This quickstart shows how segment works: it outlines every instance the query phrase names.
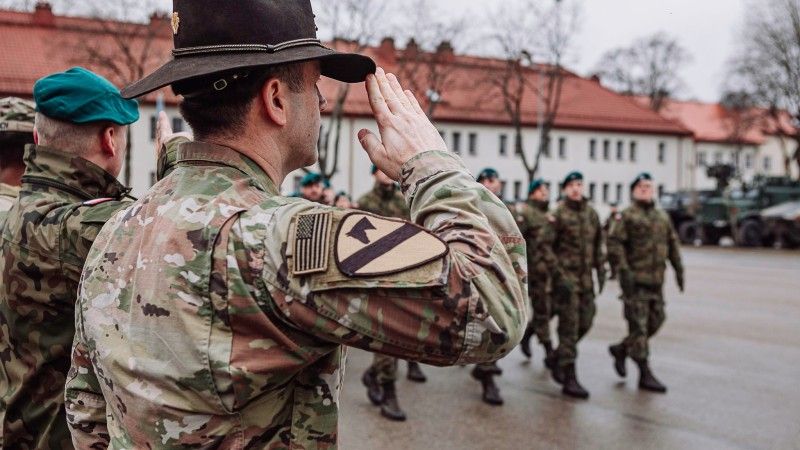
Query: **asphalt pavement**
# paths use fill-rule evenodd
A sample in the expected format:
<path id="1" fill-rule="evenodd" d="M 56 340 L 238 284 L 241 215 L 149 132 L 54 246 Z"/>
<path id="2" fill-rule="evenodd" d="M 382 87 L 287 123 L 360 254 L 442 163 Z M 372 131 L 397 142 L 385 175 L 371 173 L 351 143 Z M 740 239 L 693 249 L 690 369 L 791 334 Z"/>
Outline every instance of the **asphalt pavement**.
<path id="1" fill-rule="evenodd" d="M 401 364 L 398 392 L 401 405 L 410 417 L 406 423 L 388 422 L 369 402 L 359 379 L 371 360 L 371 354 L 350 349 L 340 413 L 340 447 L 345 450 L 392 449 L 800 449 L 800 252 L 685 248 L 688 290 L 680 295 L 671 277 L 666 289 L 667 321 L 660 334 L 651 341 L 651 366 L 670 391 L 665 395 L 640 392 L 637 388 L 638 370 L 628 362 L 628 379 L 620 379 L 613 370 L 606 346 L 623 338 L 626 328 L 615 282 L 598 299 L 598 314 L 593 329 L 579 346 L 578 375 L 592 396 L 588 402 L 564 398 L 542 365 L 542 350 L 536 345 L 533 360 L 526 361 L 518 349 L 499 363 L 505 373 L 497 380 L 507 404 L 495 408 L 480 402 L 480 384 L 469 376 L 470 367 L 437 368 L 422 366 L 429 379 L 424 385 L 405 380 L 406 364 Z"/>

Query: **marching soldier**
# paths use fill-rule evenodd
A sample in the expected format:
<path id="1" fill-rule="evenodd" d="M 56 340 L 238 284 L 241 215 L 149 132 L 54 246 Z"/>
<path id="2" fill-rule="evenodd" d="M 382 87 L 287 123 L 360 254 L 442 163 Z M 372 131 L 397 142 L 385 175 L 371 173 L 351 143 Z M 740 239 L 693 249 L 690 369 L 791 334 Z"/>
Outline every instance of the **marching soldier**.
<path id="1" fill-rule="evenodd" d="M 668 215 L 655 206 L 653 181 L 650 174 L 644 173 L 636 178 L 631 186 L 633 205 L 615 216 L 611 229 L 608 245 L 609 257 L 612 267 L 616 268 L 623 294 L 624 312 L 629 331 L 628 336 L 620 343 L 609 348 L 616 372 L 622 377 L 626 376 L 626 357 L 632 358 L 640 370 L 639 389 L 665 394 L 667 389 L 653 374 L 648 363 L 649 351 L 648 340 L 658 332 L 665 320 L 665 305 L 663 295 L 663 286 L 667 259 L 672 264 L 680 291 L 684 291 L 684 271 L 681 258 L 679 242 Z"/>
<path id="2" fill-rule="evenodd" d="M 362 376 L 362 380 L 368 390 L 368 397 L 373 404 L 381 407 L 381 412 L 384 417 L 397 421 L 403 421 L 407 418 L 397 402 L 395 383 L 397 378 L 397 359 L 390 356 L 375 353 L 372 365 Z M 406 220 L 411 216 L 405 200 L 396 183 L 374 165 L 371 171 L 375 181 L 373 190 L 361 197 L 358 203 L 359 209 L 374 214 Z M 418 363 L 409 361 L 407 378 L 416 382 L 425 382 L 426 378 Z"/>
<path id="3" fill-rule="evenodd" d="M 413 95 L 365 56 L 337 53 L 320 44 L 310 0 L 240 0 L 233 6 L 217 0 L 173 0 L 174 58 L 160 69 L 124 90 L 125 96 L 141 96 L 169 84 L 184 98 L 180 109 L 199 141 L 181 144 L 171 174 L 104 228 L 87 262 L 77 309 L 73 367 L 66 394 L 73 441 L 78 448 L 106 447 L 111 442 L 130 448 L 161 447 L 335 448 L 343 345 L 436 365 L 480 363 L 504 357 L 520 340 L 527 318 L 523 240 L 510 213 L 497 207 L 486 190 L 472 179 L 459 159 L 451 154 Z M 364 129 L 357 136 L 375 165 L 400 185 L 415 224 L 281 196 L 277 188 L 289 173 L 315 163 L 321 111 L 326 104 L 317 87 L 321 75 L 347 82 L 364 81 L 382 139 Z"/>
<path id="4" fill-rule="evenodd" d="M 25 154 L 26 167 L 18 200 L 9 212 L 3 233 L 0 263 L 0 322 L 4 357 L 0 359 L 3 376 L 1 394 L 2 446 L 9 448 L 72 448 L 64 407 L 64 390 L 74 332 L 74 306 L 81 271 L 89 249 L 103 225 L 111 216 L 132 202 L 127 197 L 129 190 L 116 179 L 123 164 L 127 140 L 127 127 L 139 118 L 138 103 L 123 98 L 110 82 L 82 68 L 74 68 L 41 79 L 34 85 L 34 97 L 38 110 L 35 117 L 35 146 L 29 146 Z"/>
<path id="5" fill-rule="evenodd" d="M 553 367 L 552 374 L 555 381 L 563 385 L 562 393 L 568 396 L 585 399 L 589 397 L 589 393 L 579 383 L 576 372 L 577 343 L 590 331 L 596 311 L 593 272 L 596 272 L 599 291 L 602 292 L 606 279 L 605 266 L 606 260 L 603 249 L 603 233 L 598 215 L 584 195 L 583 175 L 579 172 L 573 172 L 567 175 L 562 185 L 564 198 L 559 204 L 554 213 L 555 244 L 554 249 L 571 295 L 558 301 L 556 309 L 559 320 L 559 345 L 550 363 Z"/>
<path id="6" fill-rule="evenodd" d="M 33 144 L 33 134 L 35 110 L 35 103 L 18 98 L 9 97 L 0 100 L 0 226 L 4 220 L 6 211 L 10 210 L 18 195 L 21 183 L 21 178 L 25 170 L 25 165 L 23 158 L 26 145 Z"/>

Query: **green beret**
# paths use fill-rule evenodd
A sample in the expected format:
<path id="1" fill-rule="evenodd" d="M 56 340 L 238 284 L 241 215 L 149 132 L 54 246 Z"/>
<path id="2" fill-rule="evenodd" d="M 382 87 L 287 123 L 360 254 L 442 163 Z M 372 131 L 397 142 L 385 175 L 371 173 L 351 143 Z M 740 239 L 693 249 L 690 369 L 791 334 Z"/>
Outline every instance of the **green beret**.
<path id="1" fill-rule="evenodd" d="M 574 171 L 572 172 L 571 172 L 567 175 L 562 183 L 562 189 L 564 188 L 570 183 L 574 181 L 580 181 L 584 180 L 584 177 L 582 173 L 578 171 Z"/>
<path id="2" fill-rule="evenodd" d="M 374 175 L 376 174 L 378 170 L 376 165 L 374 163 L 371 167 L 371 174 Z"/>
<path id="3" fill-rule="evenodd" d="M 651 174 L 646 172 L 643 172 L 637 176 L 631 184 L 630 188 L 632 192 L 640 182 L 643 181 L 647 180 L 648 181 L 652 181 L 653 179 Z"/>
<path id="4" fill-rule="evenodd" d="M 314 184 L 323 183 L 322 175 L 318 173 L 311 172 L 308 173 L 301 179 L 300 184 L 301 187 L 306 187 Z"/>
<path id="5" fill-rule="evenodd" d="M 138 103 L 134 100 L 123 99 L 118 89 L 106 79 L 81 67 L 76 67 L 64 72 L 53 74 L 39 80 L 35 83 L 33 92 L 38 111 L 50 118 L 76 124 L 83 124 L 95 122 L 110 122 L 120 125 L 130 125 L 139 119 Z"/>
<path id="6" fill-rule="evenodd" d="M 478 182 L 481 182 L 487 179 L 499 178 L 499 174 L 495 169 L 491 168 L 486 168 L 481 171 L 478 176 L 477 179 Z"/>
<path id="7" fill-rule="evenodd" d="M 543 179 L 539 178 L 532 181 L 529 186 L 528 195 L 530 195 L 537 191 L 540 188 L 546 184 L 546 183 Z"/>

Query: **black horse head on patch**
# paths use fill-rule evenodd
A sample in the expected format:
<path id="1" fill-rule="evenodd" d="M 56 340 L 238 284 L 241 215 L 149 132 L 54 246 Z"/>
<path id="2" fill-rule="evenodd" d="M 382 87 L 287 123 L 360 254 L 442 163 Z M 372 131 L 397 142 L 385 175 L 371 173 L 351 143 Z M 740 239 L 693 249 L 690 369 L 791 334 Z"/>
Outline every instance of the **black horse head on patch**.
<path id="1" fill-rule="evenodd" d="M 353 238 L 366 245 L 370 243 L 370 241 L 366 233 L 367 231 L 372 230 L 376 230 L 375 226 L 366 218 L 362 218 L 346 235 Z"/>

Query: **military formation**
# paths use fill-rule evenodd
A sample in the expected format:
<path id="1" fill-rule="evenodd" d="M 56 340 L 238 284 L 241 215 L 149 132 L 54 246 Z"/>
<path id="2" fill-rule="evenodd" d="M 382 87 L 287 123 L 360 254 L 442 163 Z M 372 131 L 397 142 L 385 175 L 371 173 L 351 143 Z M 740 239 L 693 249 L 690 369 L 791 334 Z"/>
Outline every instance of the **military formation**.
<path id="1" fill-rule="evenodd" d="M 475 364 L 471 375 L 482 384 L 484 402 L 497 406 L 504 403 L 494 379 L 503 373 L 496 362 L 518 346 L 531 357 L 530 339 L 535 335 L 544 349 L 545 363 L 567 396 L 588 398 L 575 373 L 578 344 L 592 326 L 596 296 L 605 286 L 607 258 L 619 279 L 630 335 L 610 349 L 615 370 L 624 377 L 628 357 L 640 367 L 640 388 L 657 392 L 667 391 L 649 367 L 648 341 L 665 322 L 663 286 L 667 259 L 675 270 L 682 290 L 684 278 L 677 241 L 667 217 L 653 203 L 653 181 L 644 173 L 632 183 L 633 206 L 613 216 L 607 236 L 584 193 L 581 173 L 570 173 L 563 182 L 561 203 L 551 212 L 549 187 L 539 179 L 530 185 L 528 202 L 518 205 L 503 202 L 499 172 L 487 168 L 475 178 L 447 147 L 413 94 L 366 56 L 333 52 L 318 41 L 310 1 L 243 0 L 220 16 L 215 0 L 173 0 L 174 58 L 150 75 L 122 90 L 88 69 L 76 68 L 44 77 L 33 86 L 34 103 L 19 99 L 0 99 L 0 427 L 0 448 L 258 448 L 335 449 L 343 363 L 348 346 L 375 353 L 373 364 L 362 376 L 370 400 L 391 420 L 405 420 L 395 388 L 399 359 L 407 361 L 409 379 L 425 382 L 420 363 L 443 366 Z M 374 189 L 354 203 L 346 193 L 336 193 L 321 175 L 309 172 L 302 180 L 299 196 L 282 196 L 277 188 L 291 172 L 315 164 L 321 111 L 327 104 L 316 85 L 322 76 L 349 83 L 364 82 L 379 134 L 362 129 L 357 137 L 373 164 Z M 183 98 L 180 109 L 194 136 L 172 135 L 166 115 L 160 114 L 155 150 L 158 183 L 138 201 L 118 179 L 127 150 L 128 127 L 139 119 L 137 98 L 167 86 Z M 557 316 L 557 347 L 551 337 L 550 322 Z"/>

